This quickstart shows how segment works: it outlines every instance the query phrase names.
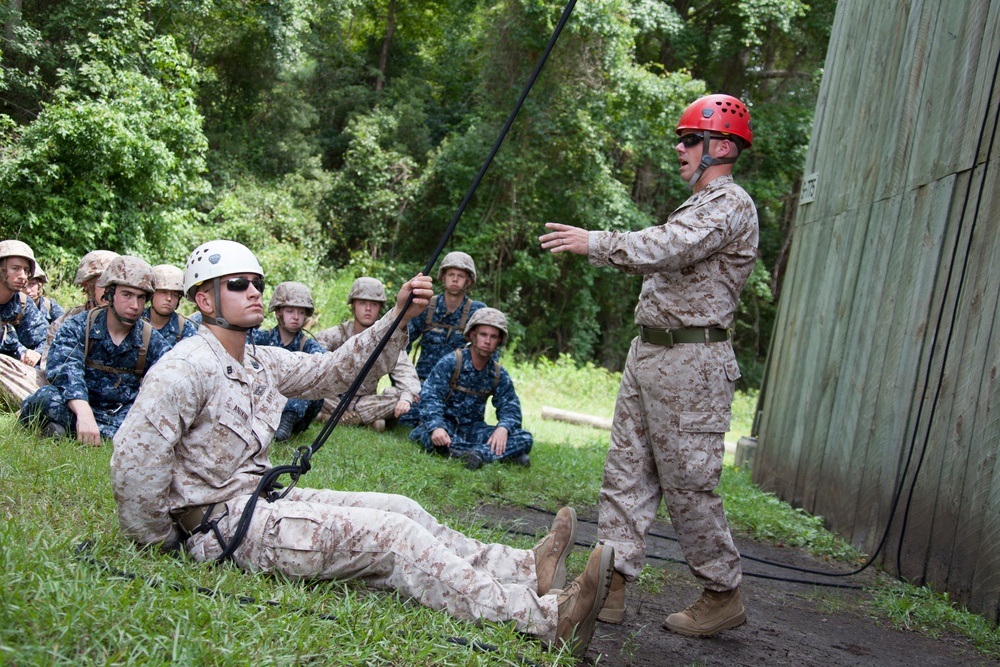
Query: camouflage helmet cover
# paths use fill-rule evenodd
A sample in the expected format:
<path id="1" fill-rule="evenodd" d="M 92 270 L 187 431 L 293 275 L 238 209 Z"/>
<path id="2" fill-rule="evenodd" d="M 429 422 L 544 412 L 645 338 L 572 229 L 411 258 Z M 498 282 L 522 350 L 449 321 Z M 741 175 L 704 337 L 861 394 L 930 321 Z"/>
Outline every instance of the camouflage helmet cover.
<path id="1" fill-rule="evenodd" d="M 354 282 L 351 287 L 347 297 L 347 304 L 351 306 L 354 300 L 366 300 L 385 304 L 387 300 L 383 283 L 376 278 L 368 277 L 359 277 Z"/>
<path id="2" fill-rule="evenodd" d="M 119 256 L 112 260 L 99 279 L 96 286 L 106 288 L 113 286 L 131 287 L 142 291 L 150 296 L 154 291 L 154 275 L 152 267 L 146 262 L 140 258 L 132 256 Z"/>
<path id="3" fill-rule="evenodd" d="M 501 333 L 500 346 L 505 345 L 508 337 L 508 333 L 507 320 L 505 316 L 500 310 L 488 307 L 484 307 L 476 311 L 469 319 L 466 325 L 464 333 L 467 338 L 478 325 L 487 325 L 497 328 Z"/>
<path id="4" fill-rule="evenodd" d="M 0 242 L 0 261 L 10 257 L 21 257 L 29 260 L 31 265 L 29 273 L 34 274 L 36 263 L 33 251 L 28 244 L 18 240 L 5 240 Z"/>
<path id="5" fill-rule="evenodd" d="M 162 290 L 183 293 L 183 272 L 176 266 L 169 264 L 162 264 L 152 267 L 154 277 L 153 282 L 155 290 Z"/>
<path id="6" fill-rule="evenodd" d="M 269 303 L 268 312 L 274 312 L 277 308 L 286 307 L 299 307 L 307 310 L 310 316 L 314 309 L 314 305 L 309 288 L 301 282 L 289 281 L 277 285 Z"/>
<path id="7" fill-rule="evenodd" d="M 103 250 L 94 250 L 84 255 L 80 262 L 76 276 L 74 281 L 76 285 L 82 285 L 89 280 L 100 276 L 113 260 L 120 256 L 113 251 Z"/>
<path id="8" fill-rule="evenodd" d="M 464 252 L 458 251 L 454 251 L 445 255 L 439 268 L 438 275 L 438 282 L 443 281 L 444 275 L 447 269 L 452 268 L 462 269 L 468 272 L 471 280 L 469 286 L 470 288 L 475 285 L 477 278 L 476 268 L 473 260 L 471 256 Z"/>
<path id="9" fill-rule="evenodd" d="M 45 284 L 48 282 L 46 272 L 42 268 L 38 262 L 36 262 L 32 279 L 40 283 Z"/>

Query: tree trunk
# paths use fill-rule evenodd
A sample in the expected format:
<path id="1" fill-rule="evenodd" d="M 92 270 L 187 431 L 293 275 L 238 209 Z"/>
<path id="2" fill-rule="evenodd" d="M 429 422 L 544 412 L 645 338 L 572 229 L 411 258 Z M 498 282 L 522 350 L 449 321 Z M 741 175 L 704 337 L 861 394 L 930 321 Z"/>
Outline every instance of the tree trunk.
<path id="1" fill-rule="evenodd" d="M 6 43 L 13 43 L 15 37 L 14 32 L 20 20 L 22 5 L 22 0 L 9 0 L 10 18 L 4 27 L 4 32 Z"/>
<path id="2" fill-rule="evenodd" d="M 392 38 L 394 31 L 395 24 L 394 12 L 395 0 L 390 0 L 388 8 L 387 27 L 379 60 L 378 68 L 380 75 L 377 79 L 375 86 L 375 91 L 381 91 L 384 84 L 386 70 L 389 51 Z"/>

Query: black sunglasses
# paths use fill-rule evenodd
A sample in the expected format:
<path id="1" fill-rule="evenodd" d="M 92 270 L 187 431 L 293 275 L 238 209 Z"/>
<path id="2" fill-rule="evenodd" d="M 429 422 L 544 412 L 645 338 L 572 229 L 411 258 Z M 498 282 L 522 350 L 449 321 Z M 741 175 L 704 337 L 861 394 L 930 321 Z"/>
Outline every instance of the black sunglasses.
<path id="1" fill-rule="evenodd" d="M 690 148 L 698 144 L 703 141 L 703 134 L 687 134 L 682 136 L 681 136 L 679 140 L 686 148 Z"/>
<path id="2" fill-rule="evenodd" d="M 238 277 L 229 279 L 225 282 L 227 290 L 233 292 L 245 292 L 251 284 L 258 292 L 263 293 L 265 285 L 265 281 L 262 277 L 258 277 L 251 279 L 244 277 Z"/>

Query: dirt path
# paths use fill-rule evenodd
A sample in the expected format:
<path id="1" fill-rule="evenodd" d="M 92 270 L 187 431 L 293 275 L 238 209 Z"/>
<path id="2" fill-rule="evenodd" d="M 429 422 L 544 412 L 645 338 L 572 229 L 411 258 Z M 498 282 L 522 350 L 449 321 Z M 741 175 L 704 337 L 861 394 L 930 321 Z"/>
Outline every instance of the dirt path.
<path id="1" fill-rule="evenodd" d="M 647 563 L 664 571 L 664 584 L 656 595 L 635 584 L 627 589 L 627 611 L 623 625 L 598 624 L 586 664 L 639 667 L 666 666 L 783 666 L 868 667 L 873 665 L 947 667 L 978 665 L 1000 666 L 1000 662 L 982 656 L 965 640 L 954 636 L 930 637 L 922 633 L 899 630 L 869 617 L 862 605 L 868 594 L 862 591 L 772 580 L 757 575 L 864 585 L 872 583 L 874 572 L 848 579 L 829 579 L 773 567 L 749 560 L 748 556 L 827 571 L 837 567 L 796 550 L 779 548 L 737 538 L 737 544 L 744 557 L 744 580 L 741 587 L 747 603 L 748 620 L 745 625 L 708 639 L 692 639 L 669 633 L 661 627 L 665 616 L 694 602 L 700 592 L 685 565 L 671 561 L 684 561 L 670 524 L 656 523 L 647 544 Z M 552 517 L 544 512 L 484 505 L 478 509 L 486 523 L 533 534 L 548 528 Z M 578 550 L 596 543 L 596 510 L 579 509 Z"/>

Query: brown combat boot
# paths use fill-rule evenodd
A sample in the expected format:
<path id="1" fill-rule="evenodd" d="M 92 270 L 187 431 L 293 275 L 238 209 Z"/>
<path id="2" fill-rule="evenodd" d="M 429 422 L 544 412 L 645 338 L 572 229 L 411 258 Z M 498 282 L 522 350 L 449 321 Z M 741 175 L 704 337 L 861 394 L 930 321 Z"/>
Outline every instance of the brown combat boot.
<path id="1" fill-rule="evenodd" d="M 577 531 L 577 523 L 575 509 L 565 506 L 556 515 L 548 534 L 533 547 L 535 559 L 537 590 L 539 596 L 545 595 L 552 589 L 560 589 L 565 586 L 567 577 L 566 566 L 566 558 L 573 548 Z"/>
<path id="2" fill-rule="evenodd" d="M 361 425 L 362 421 L 359 412 L 348 410 L 343 413 L 339 422 L 338 425 Z"/>
<path id="3" fill-rule="evenodd" d="M 623 622 L 625 611 L 625 581 L 623 576 L 618 571 L 614 571 L 612 578 L 609 593 L 603 607 L 598 615 L 598 620 L 611 624 L 619 624 Z"/>
<path id="4" fill-rule="evenodd" d="M 597 616 L 607 597 L 614 566 L 614 547 L 607 545 L 600 545 L 593 550 L 583 573 L 558 595 L 558 619 L 556 631 L 556 649 L 562 644 L 566 646 L 578 660 L 585 655 L 593 636 Z"/>
<path id="5" fill-rule="evenodd" d="M 386 419 L 377 419 L 371 423 L 371 427 L 374 431 L 379 432 L 384 432 L 387 426 L 386 423 Z"/>
<path id="6" fill-rule="evenodd" d="M 741 593 L 738 588 L 728 591 L 718 592 L 705 589 L 699 599 L 684 611 L 669 615 L 664 624 L 665 629 L 684 635 L 699 637 L 711 636 L 725 630 L 737 627 L 745 623 L 746 615 Z"/>

